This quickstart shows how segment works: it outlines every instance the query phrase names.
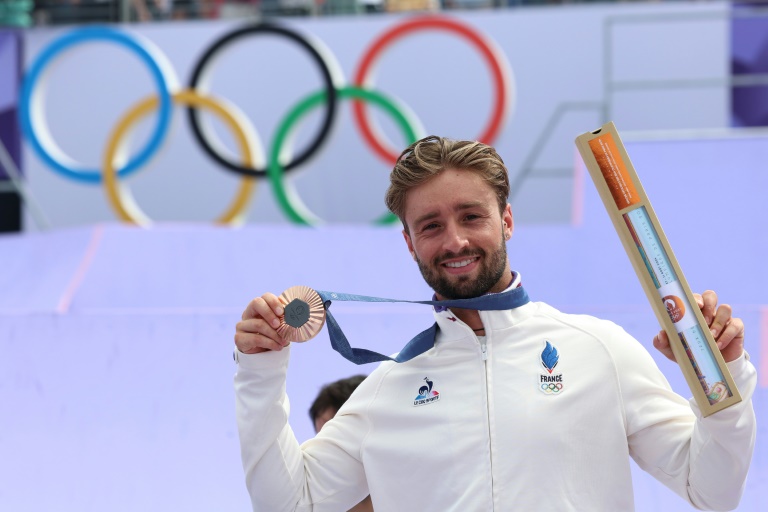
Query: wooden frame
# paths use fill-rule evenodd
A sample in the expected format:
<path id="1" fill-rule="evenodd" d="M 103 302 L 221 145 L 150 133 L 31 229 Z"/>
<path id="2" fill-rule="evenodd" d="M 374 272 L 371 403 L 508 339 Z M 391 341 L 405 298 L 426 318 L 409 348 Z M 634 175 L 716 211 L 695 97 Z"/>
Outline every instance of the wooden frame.
<path id="1" fill-rule="evenodd" d="M 696 305 L 693 295 L 624 147 L 613 123 L 609 122 L 597 130 L 579 135 L 575 142 L 657 318 L 670 340 L 670 345 L 703 416 L 707 416 L 741 401 L 741 397 L 700 309 Z"/>

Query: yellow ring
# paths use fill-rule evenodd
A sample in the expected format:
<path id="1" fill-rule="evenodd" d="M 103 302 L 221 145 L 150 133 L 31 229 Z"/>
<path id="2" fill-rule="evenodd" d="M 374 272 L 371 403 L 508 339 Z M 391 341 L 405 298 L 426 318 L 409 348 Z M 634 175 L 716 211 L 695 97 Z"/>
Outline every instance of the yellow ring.
<path id="1" fill-rule="evenodd" d="M 124 221 L 138 225 L 147 226 L 152 222 L 136 203 L 128 187 L 122 184 L 117 178 L 115 162 L 121 140 L 135 123 L 158 107 L 158 96 L 152 96 L 141 101 L 132 108 L 128 112 L 118 123 L 109 138 L 102 168 L 103 177 L 102 181 L 110 203 L 119 218 Z M 219 116 L 232 131 L 238 144 L 241 153 L 243 166 L 254 168 L 254 159 L 251 147 L 259 147 L 251 142 L 251 135 L 255 131 L 248 132 L 242 124 L 244 117 L 237 114 L 233 107 L 208 97 L 201 96 L 189 89 L 173 94 L 172 98 L 174 103 L 206 109 Z M 216 219 L 216 223 L 227 224 L 237 223 L 244 220 L 247 207 L 253 194 L 256 180 L 254 177 L 244 176 L 234 199 L 226 211 Z M 257 154 L 264 155 L 257 150 Z"/>

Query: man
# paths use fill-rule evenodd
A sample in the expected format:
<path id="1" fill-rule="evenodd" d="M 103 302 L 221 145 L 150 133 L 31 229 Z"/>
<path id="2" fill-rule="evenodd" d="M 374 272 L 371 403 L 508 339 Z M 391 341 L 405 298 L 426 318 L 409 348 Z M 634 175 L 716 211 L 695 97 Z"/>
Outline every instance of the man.
<path id="1" fill-rule="evenodd" d="M 365 375 L 356 375 L 351 377 L 338 380 L 323 386 L 310 407 L 309 414 L 314 426 L 316 433 L 319 433 L 324 426 L 335 416 L 340 408 L 350 397 L 354 391 L 365 378 Z M 373 512 L 370 496 L 369 496 L 348 511 L 350 512 Z"/>
<path id="2" fill-rule="evenodd" d="M 698 508 L 724 510 L 738 505 L 752 454 L 756 427 L 751 399 L 756 383 L 755 370 L 744 351 L 744 324 L 709 290 L 697 298 L 744 400 L 704 419 L 695 405 L 674 393 L 646 350 L 616 324 L 586 316 L 564 314 L 545 304 L 529 302 L 503 311 L 434 308 L 438 331 L 433 348 L 405 363 L 383 363 L 366 378 L 354 395 L 316 437 L 299 447 L 287 423 L 287 398 L 284 392 L 289 343 L 274 332 L 283 310 L 275 295 L 267 293 L 248 304 L 235 333 L 237 412 L 246 481 L 255 510 L 275 512 L 291 510 L 344 511 L 370 493 L 376 512 L 530 510 L 625 511 L 634 509 L 629 459 Z M 413 144 L 402 153 L 392 173 L 385 203 L 402 220 L 405 243 L 437 300 L 476 297 L 520 287 L 521 275 L 511 270 L 505 246 L 513 231 L 507 171 L 495 149 L 480 143 L 430 136 Z M 654 338 L 654 346 L 673 358 L 665 332 Z"/>

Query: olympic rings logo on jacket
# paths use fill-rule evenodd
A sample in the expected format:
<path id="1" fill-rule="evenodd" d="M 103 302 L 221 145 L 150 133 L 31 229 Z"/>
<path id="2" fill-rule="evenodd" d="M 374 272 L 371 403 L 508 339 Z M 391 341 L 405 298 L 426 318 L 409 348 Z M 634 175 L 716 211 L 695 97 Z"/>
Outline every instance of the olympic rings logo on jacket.
<path id="1" fill-rule="evenodd" d="M 241 181 L 235 197 L 215 222 L 235 223 L 243 220 L 258 179 L 268 178 L 282 211 L 292 222 L 314 226 L 322 221 L 307 208 L 291 184 L 283 179 L 283 175 L 299 167 L 318 152 L 327 140 L 337 116 L 337 107 L 340 100 L 353 100 L 353 118 L 366 143 L 379 158 L 391 165 L 396 161 L 398 153 L 387 146 L 372 127 L 365 105 L 370 102 L 391 117 L 409 144 L 426 135 L 419 120 L 402 103 L 373 89 L 372 71 L 381 54 L 396 41 L 415 32 L 427 30 L 445 31 L 468 42 L 478 51 L 490 70 L 494 95 L 490 118 L 477 139 L 490 145 L 499 134 L 512 103 L 513 86 L 509 64 L 491 41 L 466 24 L 446 16 L 419 16 L 399 22 L 378 36 L 363 54 L 351 85 L 346 85 L 335 57 L 316 39 L 279 24 L 263 22 L 237 28 L 220 37 L 207 48 L 195 66 L 187 89 L 180 89 L 172 67 L 160 50 L 142 37 L 115 28 L 94 26 L 78 28 L 58 38 L 42 50 L 26 71 L 21 88 L 19 114 L 22 132 L 39 158 L 50 168 L 68 178 L 83 182 L 103 185 L 111 206 L 121 220 L 145 226 L 152 222 L 142 211 L 121 179 L 139 170 L 159 151 L 168 132 L 174 103 L 188 107 L 188 120 L 195 138 L 207 155 L 225 169 L 240 175 Z M 108 42 L 122 46 L 138 56 L 149 69 L 157 92 L 130 108 L 111 131 L 100 169 L 93 169 L 74 161 L 61 150 L 51 136 L 44 117 L 41 81 L 44 69 L 63 52 L 74 46 L 93 41 Z M 275 130 L 269 152 L 265 154 L 255 128 L 239 108 L 207 94 L 204 86 L 211 65 L 221 53 L 240 39 L 262 35 L 277 36 L 288 40 L 307 52 L 321 73 L 323 85 L 322 89 L 301 99 L 282 119 Z M 305 115 L 323 104 L 324 109 L 319 129 L 304 148 L 287 162 L 280 156 L 285 154 L 294 128 Z M 233 134 L 240 153 L 238 162 L 225 156 L 214 141 L 211 128 L 198 115 L 201 108 L 219 117 Z M 124 153 L 126 135 L 139 120 L 156 109 L 158 113 L 156 123 L 145 145 L 125 161 L 118 156 Z M 374 222 L 387 224 L 398 220 L 387 211 Z"/>

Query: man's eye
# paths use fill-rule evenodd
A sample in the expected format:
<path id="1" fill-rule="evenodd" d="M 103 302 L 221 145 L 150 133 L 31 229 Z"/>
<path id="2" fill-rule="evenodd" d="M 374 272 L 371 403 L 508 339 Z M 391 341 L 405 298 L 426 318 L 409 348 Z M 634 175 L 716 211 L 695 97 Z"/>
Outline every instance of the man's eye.
<path id="1" fill-rule="evenodd" d="M 435 229 L 439 226 L 435 223 L 431 223 L 426 225 L 422 228 L 422 231 L 425 231 Z"/>

